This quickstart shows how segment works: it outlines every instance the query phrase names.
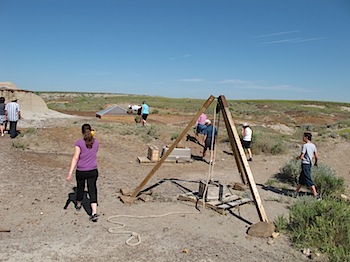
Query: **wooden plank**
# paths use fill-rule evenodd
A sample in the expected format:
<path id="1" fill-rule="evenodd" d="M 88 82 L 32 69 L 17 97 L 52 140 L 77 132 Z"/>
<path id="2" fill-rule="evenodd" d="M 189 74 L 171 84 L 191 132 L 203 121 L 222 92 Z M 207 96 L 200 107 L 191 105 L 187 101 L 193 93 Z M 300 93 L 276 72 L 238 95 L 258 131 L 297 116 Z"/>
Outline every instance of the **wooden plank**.
<path id="1" fill-rule="evenodd" d="M 11 230 L 9 229 L 4 228 L 0 227 L 0 232 L 11 232 Z"/>
<path id="2" fill-rule="evenodd" d="M 184 201 L 188 201 L 194 203 L 196 203 L 200 205 L 203 205 L 203 199 L 198 199 L 194 196 L 184 195 L 180 195 L 179 197 L 178 195 L 178 200 Z M 206 207 L 213 208 L 211 209 L 217 210 L 216 206 L 222 202 L 219 201 L 209 201 L 204 203 Z"/>
<path id="3" fill-rule="evenodd" d="M 218 207 L 216 208 L 229 209 L 236 206 L 241 205 L 252 201 L 250 200 L 252 199 L 246 198 L 242 199 L 240 199 L 227 203 L 220 205 L 216 206 Z"/>
<path id="4" fill-rule="evenodd" d="M 136 197 L 158 169 L 170 154 L 187 133 L 193 126 L 199 117 L 210 105 L 214 100 L 215 98 L 212 94 L 204 104 L 203 106 L 192 119 L 187 126 L 173 143 L 170 147 L 153 168 L 135 190 L 132 195 L 132 197 Z"/>
<path id="5" fill-rule="evenodd" d="M 241 197 L 237 195 L 232 195 L 225 197 L 220 201 L 223 203 L 225 203 L 233 201 L 240 199 L 241 199 Z"/>
<path id="6" fill-rule="evenodd" d="M 139 157 L 137 158 L 139 162 L 140 163 L 152 163 L 151 160 L 146 157 Z"/>
<path id="7" fill-rule="evenodd" d="M 229 139 L 234 152 L 235 159 L 243 180 L 243 182 L 248 181 L 249 186 L 255 203 L 260 221 L 268 222 L 267 216 L 264 209 L 259 193 L 257 189 L 255 181 L 248 162 L 243 148 L 241 144 L 240 139 L 234 124 L 231 113 L 230 113 L 226 99 L 223 95 L 218 98 L 218 102 L 223 112 L 223 116 L 226 126 L 227 131 L 229 135 Z"/>
<path id="8" fill-rule="evenodd" d="M 153 161 L 152 161 L 147 157 L 139 157 L 137 158 L 139 163 L 144 164 L 148 164 L 157 163 Z M 192 162 L 192 158 L 190 161 L 184 160 L 166 160 L 163 162 L 170 163 L 190 163 Z"/>
<path id="9" fill-rule="evenodd" d="M 241 160 L 245 154 L 243 148 L 240 150 L 241 143 L 239 135 L 235 127 L 235 125 L 225 97 L 221 96 L 218 98 L 218 102 L 221 108 L 222 113 L 229 139 L 233 152 L 239 172 L 240 173 L 243 184 L 247 185 L 247 180 L 245 175 L 245 171 Z"/>

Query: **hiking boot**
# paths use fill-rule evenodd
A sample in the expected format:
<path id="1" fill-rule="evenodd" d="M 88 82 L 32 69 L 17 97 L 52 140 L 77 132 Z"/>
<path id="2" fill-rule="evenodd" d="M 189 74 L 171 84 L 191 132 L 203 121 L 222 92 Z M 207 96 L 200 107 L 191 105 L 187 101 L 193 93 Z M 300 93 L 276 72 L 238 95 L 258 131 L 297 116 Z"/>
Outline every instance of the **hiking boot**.
<path id="1" fill-rule="evenodd" d="M 322 196 L 318 195 L 314 197 L 316 198 L 315 199 L 319 201 L 323 199 L 320 197 Z"/>
<path id="2" fill-rule="evenodd" d="M 93 214 L 92 216 L 91 214 L 90 220 L 93 222 L 97 222 L 98 218 L 98 215 L 97 214 Z"/>
<path id="3" fill-rule="evenodd" d="M 249 158 L 248 161 L 252 161 L 252 158 Z"/>

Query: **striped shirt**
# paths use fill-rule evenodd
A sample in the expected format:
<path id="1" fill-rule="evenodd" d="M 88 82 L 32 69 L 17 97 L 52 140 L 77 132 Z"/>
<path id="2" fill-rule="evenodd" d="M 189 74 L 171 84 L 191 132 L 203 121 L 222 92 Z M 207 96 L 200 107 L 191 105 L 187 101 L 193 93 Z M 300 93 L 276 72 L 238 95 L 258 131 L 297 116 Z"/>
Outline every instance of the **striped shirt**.
<path id="1" fill-rule="evenodd" d="M 5 109 L 7 113 L 8 121 L 17 121 L 19 120 L 19 116 L 20 108 L 19 104 L 15 102 L 11 102 L 7 104 L 6 105 Z"/>

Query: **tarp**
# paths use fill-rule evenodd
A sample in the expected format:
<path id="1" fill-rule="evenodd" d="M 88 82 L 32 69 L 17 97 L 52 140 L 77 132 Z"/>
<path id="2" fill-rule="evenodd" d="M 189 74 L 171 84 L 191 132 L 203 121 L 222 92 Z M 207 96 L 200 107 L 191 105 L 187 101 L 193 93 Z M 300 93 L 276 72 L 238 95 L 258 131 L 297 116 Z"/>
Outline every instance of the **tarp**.
<path id="1" fill-rule="evenodd" d="M 126 110 L 116 105 L 113 106 L 108 108 L 100 111 L 96 113 L 96 117 L 101 118 L 105 116 L 105 117 L 116 116 L 128 115 Z"/>

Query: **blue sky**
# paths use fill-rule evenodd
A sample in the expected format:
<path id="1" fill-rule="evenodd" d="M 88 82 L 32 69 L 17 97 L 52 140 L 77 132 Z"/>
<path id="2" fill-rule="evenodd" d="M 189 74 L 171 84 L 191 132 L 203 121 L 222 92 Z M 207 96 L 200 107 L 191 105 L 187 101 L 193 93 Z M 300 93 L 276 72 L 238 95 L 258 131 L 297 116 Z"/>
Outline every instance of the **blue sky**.
<path id="1" fill-rule="evenodd" d="M 163 0 L 0 0 L 0 81 L 11 81 L 20 88 L 35 91 L 65 91 L 122 93 L 183 98 L 207 98 L 211 95 L 225 95 L 227 99 L 270 99 L 350 102 L 350 0 Z"/>

